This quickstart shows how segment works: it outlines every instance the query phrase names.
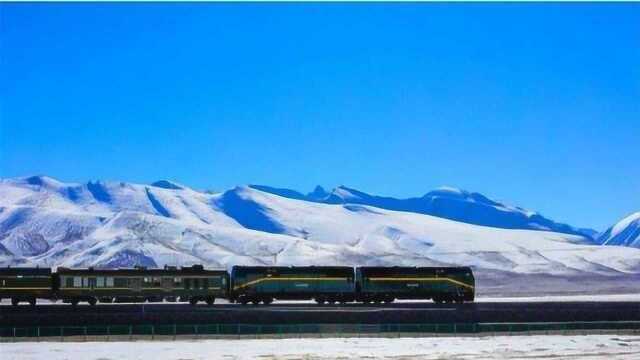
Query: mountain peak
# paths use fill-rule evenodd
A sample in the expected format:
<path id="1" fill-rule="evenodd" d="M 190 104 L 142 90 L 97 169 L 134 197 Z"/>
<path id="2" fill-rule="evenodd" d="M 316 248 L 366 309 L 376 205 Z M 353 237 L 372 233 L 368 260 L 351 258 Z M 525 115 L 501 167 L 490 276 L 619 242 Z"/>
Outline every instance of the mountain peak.
<path id="1" fill-rule="evenodd" d="M 608 229 L 598 238 L 598 242 L 604 245 L 616 245 L 640 247 L 640 212 L 636 212 L 627 216 Z"/>
<path id="2" fill-rule="evenodd" d="M 174 182 L 167 180 L 160 180 L 155 182 L 151 183 L 151 187 L 152 186 L 160 188 L 172 190 L 182 190 L 185 188 L 184 187 Z"/>
<path id="3" fill-rule="evenodd" d="M 21 178 L 19 180 L 29 185 L 45 187 L 59 187 L 64 185 L 63 183 L 53 178 L 43 175 L 35 175 L 33 176 L 29 176 Z"/>
<path id="4" fill-rule="evenodd" d="M 324 199 L 329 196 L 329 194 L 322 186 L 318 185 L 317 185 L 312 192 L 310 192 L 305 196 L 310 199 L 314 201 L 316 201 Z"/>

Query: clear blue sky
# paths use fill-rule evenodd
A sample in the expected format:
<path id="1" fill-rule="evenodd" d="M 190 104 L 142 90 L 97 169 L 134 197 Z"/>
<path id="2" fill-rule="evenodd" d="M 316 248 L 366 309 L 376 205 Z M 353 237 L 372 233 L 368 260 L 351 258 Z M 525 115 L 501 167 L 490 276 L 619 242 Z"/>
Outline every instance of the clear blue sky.
<path id="1" fill-rule="evenodd" d="M 261 4 L 57 4 L 37 5 L 1 3 L 0 8 L 0 178 L 43 173 L 65 181 L 118 180 L 141 182 L 169 178 L 197 188 L 223 190 L 238 184 L 257 183 L 308 191 L 317 183 L 329 187 L 343 184 L 373 193 L 401 197 L 415 196 L 441 185 L 457 186 L 536 211 L 557 220 L 602 229 L 640 206 L 640 4 Z"/>

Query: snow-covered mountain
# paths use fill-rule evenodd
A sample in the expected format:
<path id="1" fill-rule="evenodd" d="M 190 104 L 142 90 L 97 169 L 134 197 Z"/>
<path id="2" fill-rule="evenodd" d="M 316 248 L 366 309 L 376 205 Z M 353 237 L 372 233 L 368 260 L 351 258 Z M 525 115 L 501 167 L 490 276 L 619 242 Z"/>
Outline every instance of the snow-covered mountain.
<path id="1" fill-rule="evenodd" d="M 403 211 L 425 214 L 472 224 L 509 229 L 522 229 L 550 231 L 578 235 L 592 240 L 596 230 L 575 228 L 566 224 L 558 223 L 544 217 L 537 213 L 517 207 L 511 206 L 489 199 L 481 194 L 450 187 L 443 187 L 430 192 L 421 197 L 404 199 L 377 196 L 343 186 L 339 186 L 330 192 L 326 192 L 321 186 L 316 187 L 313 192 L 305 195 L 294 190 L 282 189 L 259 185 L 251 185 L 252 188 L 290 198 L 332 204 L 357 204 L 368 205 L 390 210 Z"/>
<path id="2" fill-rule="evenodd" d="M 626 246 L 640 248 L 640 212 L 636 212 L 626 217 L 613 226 L 608 229 L 598 238 L 598 242 L 604 245 L 611 245 Z"/>
<path id="3" fill-rule="evenodd" d="M 169 181 L 162 181 L 147 185 L 116 182 L 63 183 L 46 176 L 0 180 L 0 265 L 81 266 L 120 267 L 138 265 L 150 266 L 202 264 L 211 267 L 228 267 L 235 264 L 441 265 L 472 265 L 477 276 L 479 294 L 513 294 L 627 292 L 640 292 L 640 249 L 623 247 L 594 245 L 584 236 L 541 230 L 509 229 L 472 224 L 414 212 L 391 210 L 354 202 L 328 203 L 278 194 L 253 187 L 243 186 L 215 194 L 200 192 Z M 315 194 L 323 198 L 321 188 Z"/>

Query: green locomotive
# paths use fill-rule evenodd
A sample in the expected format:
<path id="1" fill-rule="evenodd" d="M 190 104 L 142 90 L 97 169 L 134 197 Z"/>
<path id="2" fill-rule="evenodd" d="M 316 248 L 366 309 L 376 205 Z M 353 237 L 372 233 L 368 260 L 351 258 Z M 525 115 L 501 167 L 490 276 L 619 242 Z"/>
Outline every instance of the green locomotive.
<path id="1" fill-rule="evenodd" d="M 272 266 L 233 266 L 231 275 L 230 301 L 245 304 L 249 302 L 256 304 L 260 303 L 269 304 L 275 299 L 284 300 L 309 300 L 314 299 L 319 303 L 349 302 L 354 300 L 354 289 L 355 289 L 353 268 L 349 267 L 319 266 L 290 267 Z"/>
<path id="2" fill-rule="evenodd" d="M 391 302 L 397 299 L 433 299 L 436 303 L 473 301 L 474 297 L 475 280 L 470 267 L 357 267 L 356 271 L 357 291 L 357 300 L 364 303 L 375 302 Z"/>

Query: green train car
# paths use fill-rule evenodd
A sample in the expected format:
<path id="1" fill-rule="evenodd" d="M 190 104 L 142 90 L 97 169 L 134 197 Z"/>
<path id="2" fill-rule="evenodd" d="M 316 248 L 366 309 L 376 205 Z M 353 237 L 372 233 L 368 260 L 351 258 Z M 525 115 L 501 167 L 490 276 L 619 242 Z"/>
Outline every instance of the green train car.
<path id="1" fill-rule="evenodd" d="M 242 304 L 250 302 L 254 304 L 262 303 L 269 304 L 275 299 L 284 300 L 314 300 L 320 304 L 325 303 L 347 302 L 355 300 L 355 289 L 354 272 L 352 267 L 320 266 L 286 267 L 262 266 L 233 266 L 231 274 L 231 289 L 229 298 L 231 302 L 238 302 Z"/>
<path id="2" fill-rule="evenodd" d="M 38 298 L 45 299 L 50 299 L 54 297 L 55 283 L 56 278 L 53 276 L 50 268 L 8 268 L 0 268 L 0 300 L 5 299 L 11 299 L 12 305 L 17 305 L 21 302 L 27 302 L 34 307 Z"/>
<path id="3" fill-rule="evenodd" d="M 201 265 L 195 265 L 191 267 L 166 267 L 162 269 L 148 269 L 144 268 L 124 269 L 76 269 L 58 268 L 59 286 L 56 296 L 66 303 L 76 304 L 84 300 L 93 306 L 98 301 L 106 303 L 117 302 L 130 302 L 187 301 L 194 305 L 199 301 L 203 301 L 210 305 L 214 303 L 215 299 L 228 296 L 229 276 L 225 270 L 205 270 Z"/>
<path id="4" fill-rule="evenodd" d="M 357 267 L 356 272 L 357 293 L 356 300 L 364 303 L 375 302 L 391 302 L 397 299 L 432 299 L 437 303 L 448 302 L 455 302 L 460 303 L 474 300 L 475 280 L 470 267 Z"/>

